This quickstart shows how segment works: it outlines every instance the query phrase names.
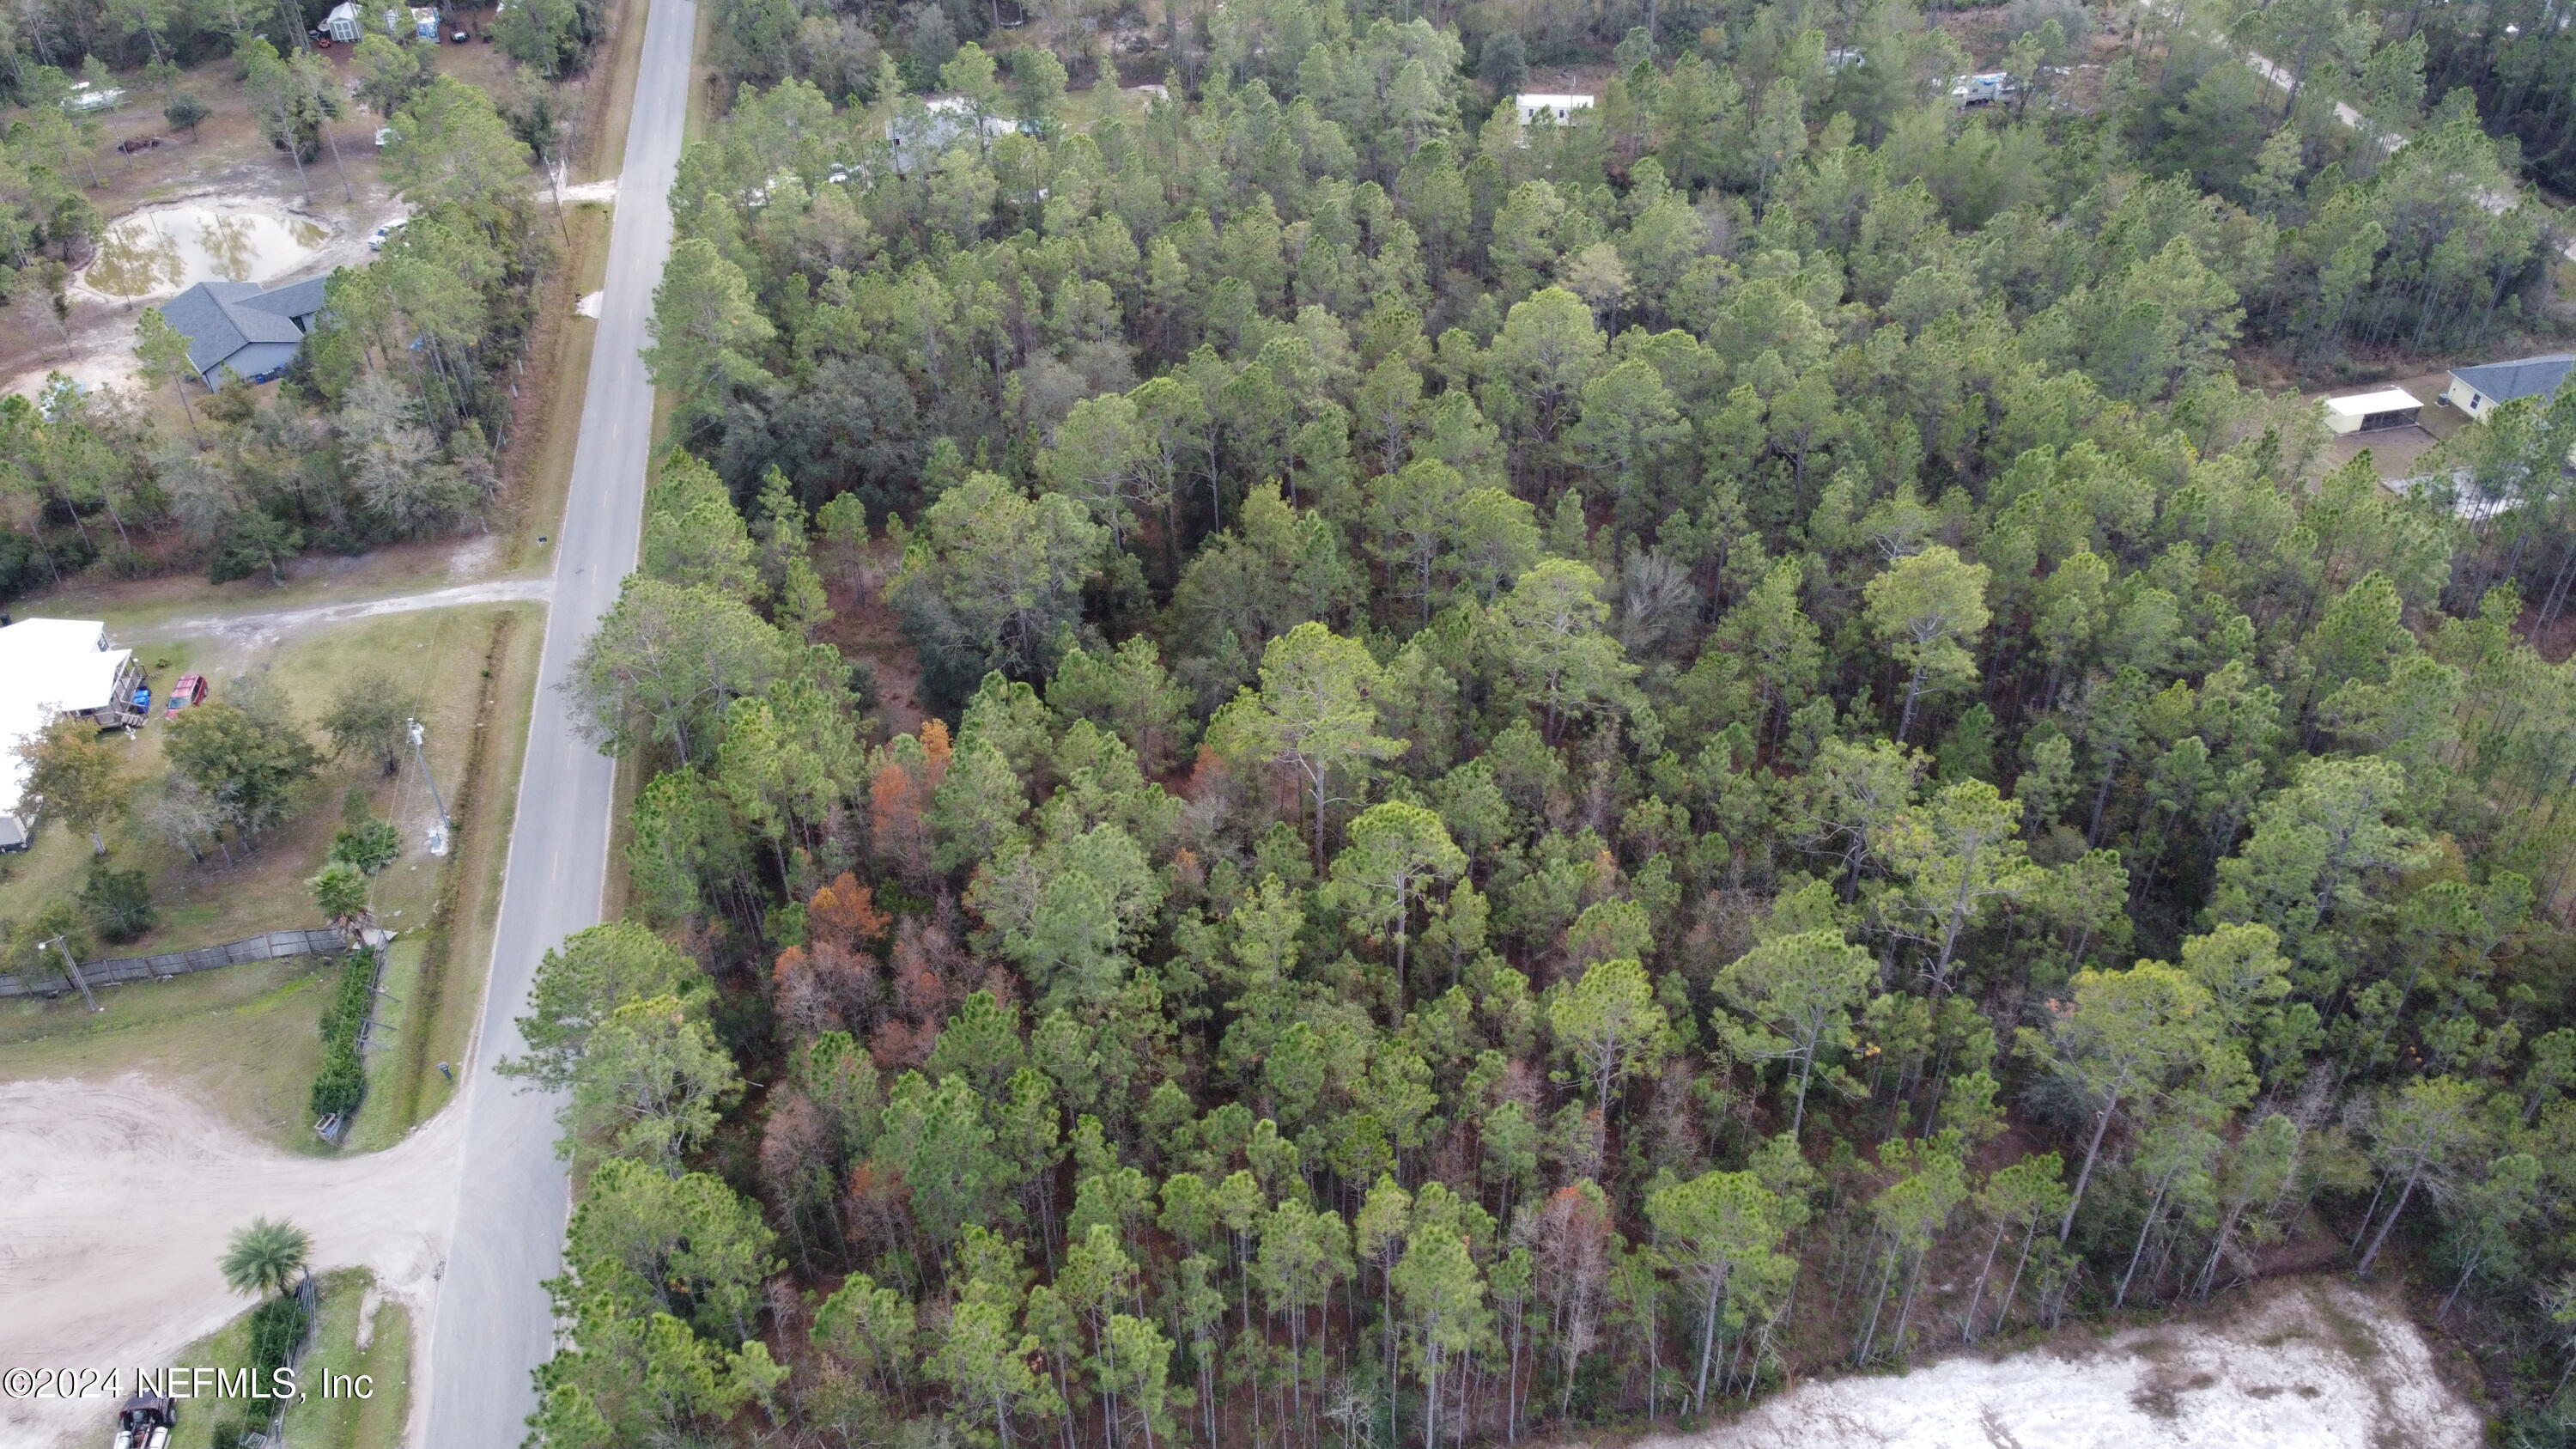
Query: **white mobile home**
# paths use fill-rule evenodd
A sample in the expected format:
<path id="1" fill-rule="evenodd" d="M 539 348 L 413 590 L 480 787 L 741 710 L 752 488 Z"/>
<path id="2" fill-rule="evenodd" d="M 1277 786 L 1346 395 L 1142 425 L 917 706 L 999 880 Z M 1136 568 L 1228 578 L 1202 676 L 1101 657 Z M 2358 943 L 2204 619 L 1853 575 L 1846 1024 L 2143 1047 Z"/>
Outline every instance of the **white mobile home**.
<path id="1" fill-rule="evenodd" d="M 34 820 L 33 804 L 21 799 L 29 770 L 18 748 L 68 717 L 102 727 L 138 724 L 148 717 L 134 699 L 144 678 L 129 649 L 111 649 L 102 621 L 36 618 L 0 627 L 0 851 L 25 850 Z"/>
<path id="2" fill-rule="evenodd" d="M 1954 108 L 1984 107 L 2010 101 L 2017 92 L 2010 74 L 2003 72 L 1973 74 L 1955 78 L 1949 92 Z"/>
<path id="3" fill-rule="evenodd" d="M 1596 98 L 1589 94 L 1524 94 L 1513 97 L 1518 123 L 1526 128 L 1541 112 L 1547 114 L 1555 125 L 1570 124 L 1576 112 L 1592 110 Z"/>

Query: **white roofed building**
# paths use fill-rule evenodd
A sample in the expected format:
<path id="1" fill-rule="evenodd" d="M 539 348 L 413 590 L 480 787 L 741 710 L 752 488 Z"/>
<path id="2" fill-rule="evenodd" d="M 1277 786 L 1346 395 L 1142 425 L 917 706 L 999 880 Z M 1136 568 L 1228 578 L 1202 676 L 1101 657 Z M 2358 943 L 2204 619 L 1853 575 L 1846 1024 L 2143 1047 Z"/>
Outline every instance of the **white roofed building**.
<path id="1" fill-rule="evenodd" d="M 2340 435 L 2418 425 L 2422 403 L 2403 389 L 2386 388 L 2369 393 L 2325 399 L 2323 404 L 2330 432 Z"/>
<path id="2" fill-rule="evenodd" d="M 1514 103 L 1519 124 L 1527 126 L 1543 112 L 1557 125 L 1569 124 L 1576 112 L 1593 109 L 1595 97 L 1589 94 L 1532 94 L 1515 95 Z"/>
<path id="3" fill-rule="evenodd" d="M 130 650 L 110 648 L 104 624 L 98 620 L 24 619 L 0 629 L 0 851 L 24 850 L 34 821 L 32 808 L 22 798 L 29 767 L 18 752 L 20 745 L 43 733 L 64 717 L 81 719 L 101 727 L 137 724 L 148 716 L 133 703 L 143 675 Z"/>

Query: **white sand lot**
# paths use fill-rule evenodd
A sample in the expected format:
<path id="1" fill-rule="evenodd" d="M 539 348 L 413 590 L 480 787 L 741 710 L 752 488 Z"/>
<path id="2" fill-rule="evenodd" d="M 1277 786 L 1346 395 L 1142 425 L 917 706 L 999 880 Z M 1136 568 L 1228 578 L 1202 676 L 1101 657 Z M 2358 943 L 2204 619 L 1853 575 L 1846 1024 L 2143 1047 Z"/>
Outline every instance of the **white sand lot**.
<path id="1" fill-rule="evenodd" d="M 313 1234 L 315 1269 L 369 1266 L 384 1294 L 411 1309 L 420 1324 L 441 1268 L 455 1199 L 458 1112 L 446 1112 L 386 1152 L 342 1158 L 292 1156 L 256 1142 L 166 1087 L 130 1074 L 111 1082 L 41 1081 L 0 1084 L 0 1367 L 131 1368 L 170 1364 L 179 1350 L 252 1306 L 225 1288 L 216 1264 L 232 1231 L 260 1215 L 287 1217 Z M 104 1444 L 114 1405 L 108 1401 L 0 1400 L 0 1447 Z"/>
<path id="2" fill-rule="evenodd" d="M 1705 1433 L 1645 1441 L 1635 1449 L 2143 1449 L 2171 1445 L 2225 1449 L 2473 1449 L 2484 1442 L 2479 1417 L 2436 1375 L 2429 1347 L 2414 1325 L 2340 1278 L 2319 1277 L 2270 1285 L 2234 1315 L 2127 1331 L 2068 1353 L 2057 1344 L 1999 1359 L 1957 1358 L 1906 1374 L 1812 1382 L 1758 1405 L 1735 1422 Z"/>

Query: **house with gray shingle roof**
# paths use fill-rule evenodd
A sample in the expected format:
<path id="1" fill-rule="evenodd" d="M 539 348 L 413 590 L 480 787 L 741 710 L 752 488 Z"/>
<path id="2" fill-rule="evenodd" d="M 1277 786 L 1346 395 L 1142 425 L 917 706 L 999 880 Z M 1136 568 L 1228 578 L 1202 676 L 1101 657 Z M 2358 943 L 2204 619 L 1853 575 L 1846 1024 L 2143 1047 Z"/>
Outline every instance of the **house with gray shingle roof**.
<path id="1" fill-rule="evenodd" d="M 2576 354 L 2560 353 L 2523 358 L 2451 370 L 2451 383 L 2444 393 L 2444 400 L 2473 419 L 2482 420 L 2499 404 L 2525 397 L 2547 397 L 2555 393 L 2576 365 Z"/>
<path id="2" fill-rule="evenodd" d="M 161 307 L 165 319 L 189 340 L 189 365 L 209 388 L 220 387 L 227 374 L 256 383 L 273 379 L 291 362 L 324 306 L 325 275 L 267 288 L 251 283 L 215 280 L 196 284 Z"/>

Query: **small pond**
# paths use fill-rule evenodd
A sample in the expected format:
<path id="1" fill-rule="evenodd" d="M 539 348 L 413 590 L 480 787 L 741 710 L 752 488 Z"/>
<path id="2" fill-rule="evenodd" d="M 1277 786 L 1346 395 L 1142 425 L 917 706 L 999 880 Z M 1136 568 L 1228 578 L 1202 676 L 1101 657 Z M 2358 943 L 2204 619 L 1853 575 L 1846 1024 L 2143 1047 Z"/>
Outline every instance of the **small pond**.
<path id="1" fill-rule="evenodd" d="M 127 301 L 171 296 L 198 282 L 210 280 L 261 282 L 286 277 L 306 268 L 332 235 L 329 226 L 268 203 L 210 200 L 147 208 L 125 215 L 108 227 L 95 258 L 79 277 L 84 288 L 110 298 Z"/>

